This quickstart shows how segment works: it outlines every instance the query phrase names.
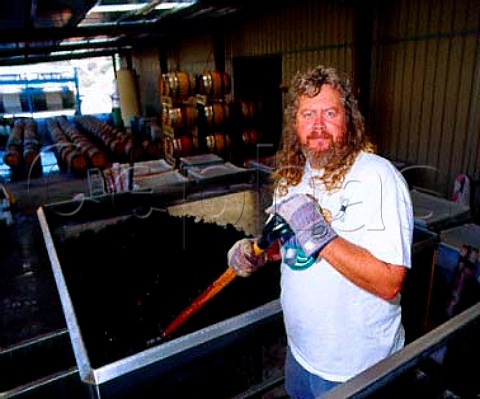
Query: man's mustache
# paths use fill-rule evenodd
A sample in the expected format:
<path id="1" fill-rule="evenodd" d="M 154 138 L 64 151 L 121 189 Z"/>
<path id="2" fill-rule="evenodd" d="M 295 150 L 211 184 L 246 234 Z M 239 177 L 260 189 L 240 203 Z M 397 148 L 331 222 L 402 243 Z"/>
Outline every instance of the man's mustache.
<path id="1" fill-rule="evenodd" d="M 308 142 L 308 140 L 322 138 L 322 139 L 333 140 L 333 136 L 329 133 L 325 131 L 321 131 L 315 130 L 309 133 L 306 138 Z"/>

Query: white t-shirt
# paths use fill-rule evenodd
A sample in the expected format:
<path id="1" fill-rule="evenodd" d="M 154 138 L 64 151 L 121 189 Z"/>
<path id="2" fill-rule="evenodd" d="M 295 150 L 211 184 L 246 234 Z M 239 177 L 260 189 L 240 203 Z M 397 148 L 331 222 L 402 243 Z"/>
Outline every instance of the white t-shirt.
<path id="1" fill-rule="evenodd" d="M 330 381 L 345 381 L 403 347 L 404 343 L 404 331 L 401 321 L 400 294 L 392 301 L 384 300 L 355 285 L 338 272 L 326 261 L 319 257 L 314 265 L 304 270 L 294 270 L 282 262 L 281 288 L 281 301 L 289 346 L 295 359 L 308 371 Z M 313 194 L 323 209 L 328 210 L 332 216 L 331 225 L 339 236 L 368 250 L 376 257 L 388 263 L 411 267 L 411 248 L 413 232 L 413 216 L 412 205 L 407 185 L 403 177 L 393 165 L 385 159 L 373 154 L 360 153 L 346 178 L 341 190 L 328 194 L 321 182 L 313 177 L 318 172 L 311 169 L 307 163 L 301 183 L 291 188 L 285 197 L 276 197 L 274 201 L 282 201 L 296 192 Z"/>

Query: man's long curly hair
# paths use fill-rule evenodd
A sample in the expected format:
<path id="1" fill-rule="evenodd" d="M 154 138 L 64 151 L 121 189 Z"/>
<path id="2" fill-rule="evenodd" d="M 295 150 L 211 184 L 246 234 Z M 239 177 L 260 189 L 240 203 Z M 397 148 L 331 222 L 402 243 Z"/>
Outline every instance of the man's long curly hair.
<path id="1" fill-rule="evenodd" d="M 274 182 L 278 183 L 280 193 L 286 194 L 289 186 L 300 184 L 303 175 L 306 159 L 296 135 L 296 117 L 299 106 L 299 97 L 304 96 L 315 97 L 324 85 L 330 85 L 340 93 L 341 100 L 345 108 L 345 113 L 347 129 L 344 147 L 329 161 L 324 170 L 321 180 L 329 191 L 339 189 L 343 182 L 346 174 L 350 169 L 360 151 L 375 152 L 375 147 L 366 136 L 364 120 L 358 108 L 357 101 L 353 93 L 350 81 L 347 76 L 339 74 L 333 67 L 318 66 L 304 73 L 298 72 L 293 79 L 289 92 L 288 102 L 284 114 L 285 120 L 279 149 L 276 159 L 276 168 L 273 174 Z"/>

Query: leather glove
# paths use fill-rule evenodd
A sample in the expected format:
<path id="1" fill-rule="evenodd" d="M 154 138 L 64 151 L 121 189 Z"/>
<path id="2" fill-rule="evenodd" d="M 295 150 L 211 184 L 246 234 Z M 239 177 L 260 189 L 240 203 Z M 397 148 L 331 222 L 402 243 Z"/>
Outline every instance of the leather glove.
<path id="1" fill-rule="evenodd" d="M 307 258 L 318 252 L 333 239 L 337 237 L 337 234 L 324 218 L 321 208 L 316 200 L 311 196 L 304 194 L 294 194 L 277 205 L 267 209 L 267 213 L 276 213 L 284 219 L 295 234 L 297 240 L 304 252 Z"/>
<path id="2" fill-rule="evenodd" d="M 260 255 L 255 255 L 253 247 L 254 240 L 245 238 L 235 243 L 227 253 L 228 264 L 235 272 L 239 276 L 244 277 L 248 277 L 257 269 L 265 264 L 267 259 L 265 252 Z"/>

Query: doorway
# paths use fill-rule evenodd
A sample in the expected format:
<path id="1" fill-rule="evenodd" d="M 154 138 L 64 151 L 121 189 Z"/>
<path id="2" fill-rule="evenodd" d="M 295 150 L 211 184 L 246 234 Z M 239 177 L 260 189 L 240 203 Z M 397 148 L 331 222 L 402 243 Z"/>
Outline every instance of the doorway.
<path id="1" fill-rule="evenodd" d="M 282 125 L 282 94 L 280 87 L 282 76 L 282 60 L 280 56 L 260 56 L 248 57 L 233 57 L 233 85 L 235 101 L 252 101 L 259 104 L 259 118 L 257 118 L 258 127 L 261 132 L 261 137 L 259 142 L 263 144 L 261 153 L 266 156 L 274 154 L 277 149 L 280 140 Z"/>

